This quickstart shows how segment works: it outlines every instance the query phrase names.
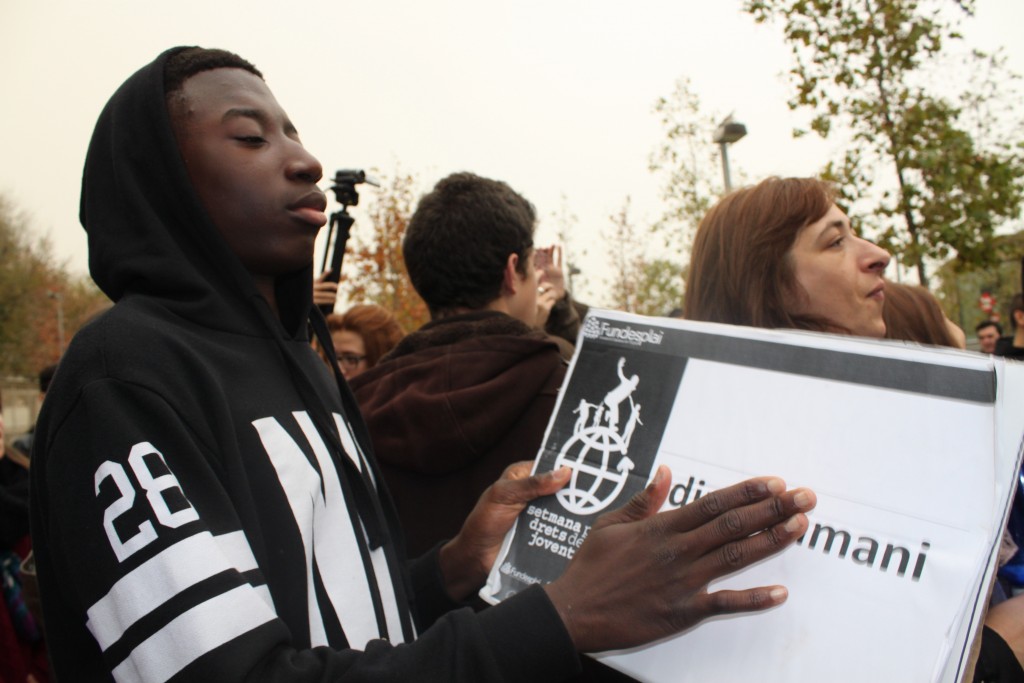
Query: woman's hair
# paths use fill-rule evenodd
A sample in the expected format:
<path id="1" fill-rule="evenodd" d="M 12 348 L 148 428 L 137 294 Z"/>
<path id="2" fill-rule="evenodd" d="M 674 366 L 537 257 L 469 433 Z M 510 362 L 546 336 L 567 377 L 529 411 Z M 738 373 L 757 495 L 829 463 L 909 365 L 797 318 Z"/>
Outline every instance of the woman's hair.
<path id="1" fill-rule="evenodd" d="M 328 327 L 331 332 L 342 331 L 349 331 L 357 334 L 362 338 L 365 349 L 367 368 L 373 368 L 384 355 L 394 348 L 406 334 L 393 315 L 383 307 L 372 304 L 353 305 L 344 315 L 331 314 L 327 317 Z"/>
<path id="2" fill-rule="evenodd" d="M 784 178 L 770 177 L 755 185 L 734 191 L 712 208 L 701 222 L 692 247 L 684 310 L 687 319 L 770 328 L 789 328 L 837 331 L 836 325 L 815 316 L 789 314 L 784 303 L 796 290 L 797 285 L 788 253 L 801 229 L 821 219 L 834 204 L 836 195 L 830 184 L 813 178 Z"/>
<path id="3" fill-rule="evenodd" d="M 930 291 L 921 286 L 887 282 L 885 286 L 885 301 L 883 313 L 886 329 L 885 338 L 910 341 L 941 346 L 959 347 L 952 335 L 938 301 Z"/>

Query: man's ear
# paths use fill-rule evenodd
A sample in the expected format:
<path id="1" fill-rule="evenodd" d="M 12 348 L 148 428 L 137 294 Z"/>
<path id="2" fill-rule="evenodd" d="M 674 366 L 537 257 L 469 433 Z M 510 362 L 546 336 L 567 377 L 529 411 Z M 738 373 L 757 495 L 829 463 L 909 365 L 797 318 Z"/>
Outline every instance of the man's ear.
<path id="1" fill-rule="evenodd" d="M 517 267 L 519 263 L 519 258 L 517 254 L 513 253 L 508 256 L 504 270 L 502 288 L 504 294 L 515 295 L 523 283 L 524 277 L 518 272 Z"/>

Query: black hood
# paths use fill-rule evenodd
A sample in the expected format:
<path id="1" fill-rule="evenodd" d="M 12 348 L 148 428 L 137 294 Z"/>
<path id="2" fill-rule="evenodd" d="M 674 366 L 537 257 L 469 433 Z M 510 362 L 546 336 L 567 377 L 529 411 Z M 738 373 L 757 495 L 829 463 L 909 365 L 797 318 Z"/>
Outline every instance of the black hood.
<path id="1" fill-rule="evenodd" d="M 164 66 L 168 57 L 184 47 L 170 49 L 129 78 L 115 93 L 101 112 L 88 150 L 83 177 L 80 220 L 88 235 L 90 273 L 101 289 L 115 302 L 136 293 L 159 299 L 173 313 L 207 327 L 251 335 L 301 338 L 307 334 L 305 323 L 311 306 L 312 254 L 309 266 L 278 279 L 276 287 L 282 327 L 257 289 L 252 278 L 215 229 L 191 184 L 171 126 L 164 93 Z"/>
<path id="2" fill-rule="evenodd" d="M 312 418 L 337 455 L 346 452 L 337 435 L 334 418 L 319 392 L 330 371 L 317 360 L 311 369 L 308 361 L 314 354 L 308 343 L 308 329 L 311 322 L 326 349 L 330 339 L 323 316 L 312 305 L 312 253 L 308 266 L 275 279 L 275 290 L 280 320 L 260 293 L 252 277 L 222 238 L 193 189 L 173 131 L 164 95 L 164 73 L 166 60 L 185 46 L 167 50 L 129 78 L 114 94 L 101 113 L 87 152 L 79 217 L 88 234 L 90 273 L 99 286 L 114 302 L 136 300 L 206 329 L 273 340 L 294 387 L 303 398 Z M 340 456 L 340 466 L 349 470 L 360 509 L 372 512 L 361 516 L 373 549 L 384 543 L 384 514 L 369 482 L 350 457 Z M 359 415 L 354 400 L 333 363 L 336 386 L 347 416 Z M 353 425 L 357 431 L 365 429 L 357 420 Z"/>

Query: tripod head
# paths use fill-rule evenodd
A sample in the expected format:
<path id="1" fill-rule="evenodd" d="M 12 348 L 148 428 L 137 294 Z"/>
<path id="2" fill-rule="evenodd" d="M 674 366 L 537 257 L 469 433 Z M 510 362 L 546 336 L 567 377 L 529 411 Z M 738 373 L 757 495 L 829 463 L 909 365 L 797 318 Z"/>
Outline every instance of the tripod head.
<path id="1" fill-rule="evenodd" d="M 355 185 L 365 183 L 379 188 L 379 182 L 361 170 L 353 169 L 337 170 L 330 189 L 335 195 L 336 199 L 342 206 L 342 212 L 347 213 L 348 206 L 356 206 L 359 202 L 359 196 Z"/>

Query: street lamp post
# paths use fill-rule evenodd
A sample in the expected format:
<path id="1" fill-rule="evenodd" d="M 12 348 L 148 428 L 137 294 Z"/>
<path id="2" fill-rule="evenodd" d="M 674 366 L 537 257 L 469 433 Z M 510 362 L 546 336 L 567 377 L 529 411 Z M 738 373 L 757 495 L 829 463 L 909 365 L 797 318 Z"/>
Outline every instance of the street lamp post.
<path id="1" fill-rule="evenodd" d="M 732 120 L 732 115 L 728 115 L 720 124 L 713 135 L 713 142 L 720 144 L 725 190 L 726 194 L 732 190 L 730 171 L 728 159 L 728 145 L 741 139 L 746 135 L 747 131 L 745 125 Z"/>

